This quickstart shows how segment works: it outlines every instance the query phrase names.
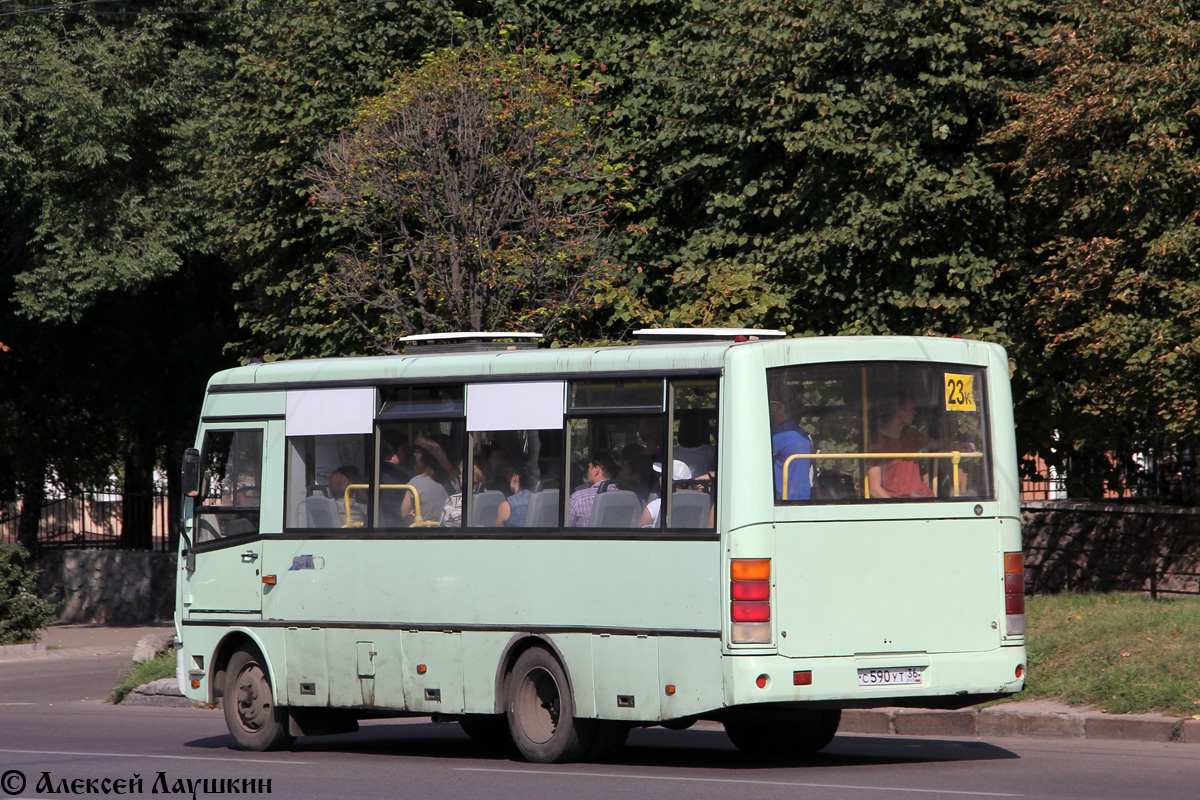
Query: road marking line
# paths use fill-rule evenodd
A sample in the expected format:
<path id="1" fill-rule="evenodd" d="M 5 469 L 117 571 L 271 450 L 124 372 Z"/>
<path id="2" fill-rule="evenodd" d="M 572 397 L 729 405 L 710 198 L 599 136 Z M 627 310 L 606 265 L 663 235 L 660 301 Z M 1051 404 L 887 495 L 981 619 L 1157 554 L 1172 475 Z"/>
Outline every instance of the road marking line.
<path id="1" fill-rule="evenodd" d="M 209 757 L 145 754 L 54 751 L 0 749 L 0 753 L 9 754 L 39 755 L 87 756 L 121 758 L 150 758 L 184 760 L 219 761 L 227 763 L 241 763 L 290 764 L 310 765 L 318 762 L 269 760 L 265 759 L 237 758 L 227 756 L 219 757 Z"/>
<path id="2" fill-rule="evenodd" d="M 961 796 L 1021 798 L 1026 796 L 1021 794 L 918 788 L 808 783 L 781 781 L 770 781 L 743 779 L 682 777 L 668 776 L 628 775 L 604 773 L 485 768 L 455 768 L 459 771 L 525 774 L 547 776 L 619 778 L 625 779 L 700 782 L 773 786 L 784 786 L 800 788 L 817 788 L 847 790 L 904 792 Z"/>

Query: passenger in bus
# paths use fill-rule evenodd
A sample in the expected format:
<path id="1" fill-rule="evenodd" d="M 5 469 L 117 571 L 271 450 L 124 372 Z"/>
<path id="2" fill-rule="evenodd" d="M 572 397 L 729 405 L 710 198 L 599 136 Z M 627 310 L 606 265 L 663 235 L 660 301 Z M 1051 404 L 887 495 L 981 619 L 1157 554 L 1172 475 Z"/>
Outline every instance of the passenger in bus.
<path id="1" fill-rule="evenodd" d="M 569 498 L 568 511 L 568 527 L 586 527 L 589 523 L 593 506 L 600 483 L 613 481 L 618 473 L 618 468 L 611 454 L 606 451 L 597 451 L 588 462 L 586 477 L 587 486 L 572 493 Z"/>
<path id="2" fill-rule="evenodd" d="M 646 454 L 643 444 L 631 443 L 626 446 L 622 452 L 619 464 L 617 479 L 622 488 L 629 489 L 637 493 L 644 504 L 649 500 L 654 492 L 654 488 L 658 481 L 655 477 L 652 467 L 653 458 Z"/>
<path id="3" fill-rule="evenodd" d="M 444 504 L 441 514 L 439 527 L 462 527 L 462 517 L 463 491 L 460 490 L 450 495 Z M 483 479 L 483 473 L 479 465 L 481 458 L 477 456 L 473 471 L 472 491 L 478 491 Z M 464 482 L 460 486 L 465 485 L 465 462 L 460 462 L 458 471 Z"/>
<path id="4" fill-rule="evenodd" d="M 413 472 L 405 465 L 409 455 L 409 442 L 407 436 L 400 431 L 384 434 L 380 439 L 380 449 L 381 461 L 379 471 L 379 482 L 381 487 L 392 487 L 409 484 Z M 407 490 L 391 488 L 381 488 L 379 496 L 379 519 L 377 524 L 384 527 L 398 527 L 403 523 L 403 499 L 408 494 Z"/>
<path id="5" fill-rule="evenodd" d="M 500 504 L 495 526 L 522 527 L 525 521 L 533 486 L 534 480 L 527 467 L 522 466 L 514 470 L 510 480 L 511 495 Z"/>
<path id="6" fill-rule="evenodd" d="M 650 500 L 643 512 L 637 527 L 658 527 L 661 507 L 661 491 L 660 496 Z M 672 482 L 688 481 L 692 478 L 692 474 L 688 466 L 682 461 L 674 460 L 672 470 Z M 652 465 L 654 470 L 661 475 L 663 466 L 660 462 L 656 462 Z"/>
<path id="7" fill-rule="evenodd" d="M 775 494 L 776 500 L 809 500 L 811 496 L 811 462 L 807 459 L 792 459 L 789 463 L 788 458 L 795 455 L 804 455 L 812 453 L 812 443 L 810 435 L 795 420 L 795 398 L 793 393 L 786 387 L 772 394 L 769 404 L 771 423 Z M 787 486 L 784 494 L 784 468 L 787 464 Z"/>
<path id="8" fill-rule="evenodd" d="M 363 488 L 350 489 L 351 486 L 361 486 L 366 484 L 361 472 L 354 465 L 347 465 L 338 468 L 331 475 L 329 479 L 329 486 L 334 499 L 344 516 L 344 527 L 365 525 L 367 513 L 367 506 Z"/>
<path id="9" fill-rule="evenodd" d="M 410 482 L 417 491 L 421 517 L 418 517 L 411 493 L 406 493 L 402 507 L 403 516 L 409 525 L 425 525 L 439 520 L 443 508 L 450 495 L 458 491 L 453 478 L 453 469 L 442 447 L 430 437 L 422 436 L 417 438 L 414 444 L 415 473 Z"/>
<path id="10" fill-rule="evenodd" d="M 411 469 L 407 465 L 410 455 L 409 438 L 402 432 L 396 431 L 382 435 L 380 441 L 381 467 L 380 466 L 381 482 L 386 483 L 407 483 L 413 474 Z"/>
<path id="11" fill-rule="evenodd" d="M 712 471 L 716 465 L 716 452 L 709 433 L 705 430 L 703 417 L 693 415 L 680 421 L 677 443 L 673 451 L 674 458 L 684 462 L 693 476 L 698 476 Z"/>
<path id="12" fill-rule="evenodd" d="M 915 404 L 911 398 L 900 397 L 887 414 L 885 423 L 877 430 L 868 443 L 869 451 L 875 453 L 915 453 L 923 451 L 956 451 L 975 452 L 975 444 L 931 437 L 912 426 L 916 415 Z M 933 497 L 935 493 L 922 474 L 920 465 L 915 458 L 894 458 L 883 461 L 872 461 L 868 467 L 867 478 L 870 498 L 910 498 Z"/>

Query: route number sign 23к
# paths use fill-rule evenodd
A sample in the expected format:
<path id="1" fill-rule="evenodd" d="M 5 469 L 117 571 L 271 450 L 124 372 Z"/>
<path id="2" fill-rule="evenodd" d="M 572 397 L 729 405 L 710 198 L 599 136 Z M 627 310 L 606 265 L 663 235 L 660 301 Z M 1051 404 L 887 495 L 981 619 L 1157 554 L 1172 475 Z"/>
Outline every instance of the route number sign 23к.
<path id="1" fill-rule="evenodd" d="M 945 387 L 945 406 L 947 411 L 976 411 L 973 387 L 973 375 L 967 374 L 944 373 Z"/>

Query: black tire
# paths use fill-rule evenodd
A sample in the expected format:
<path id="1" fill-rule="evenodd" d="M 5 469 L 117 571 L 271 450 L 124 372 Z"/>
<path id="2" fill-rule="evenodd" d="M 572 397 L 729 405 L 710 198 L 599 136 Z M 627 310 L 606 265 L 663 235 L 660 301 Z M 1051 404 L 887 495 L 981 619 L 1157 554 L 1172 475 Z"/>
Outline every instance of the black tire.
<path id="1" fill-rule="evenodd" d="M 295 740 L 290 734 L 287 715 L 283 708 L 276 705 L 265 661 L 256 649 L 245 645 L 233 654 L 226 668 L 222 706 L 228 729 L 241 750 L 264 751 L 286 748 Z"/>
<path id="2" fill-rule="evenodd" d="M 623 722 L 611 720 L 595 720 L 592 741 L 585 755 L 586 761 L 607 761 L 615 759 L 623 749 L 632 726 Z"/>
<path id="3" fill-rule="evenodd" d="M 545 649 L 533 647 L 519 656 L 506 683 L 506 715 L 512 739 L 520 755 L 529 761 L 537 763 L 561 763 L 579 760 L 586 754 L 592 742 L 595 728 L 594 721 L 577 719 L 572 695 L 565 671 L 554 656 Z"/>
<path id="4" fill-rule="evenodd" d="M 472 739 L 481 744 L 499 748 L 509 748 L 513 745 L 506 717 L 502 715 L 484 715 L 469 715 L 459 718 L 458 722 L 462 730 Z"/>
<path id="5" fill-rule="evenodd" d="M 750 755 L 775 758 L 802 758 L 820 751 L 831 742 L 840 723 L 841 709 L 804 710 L 768 708 L 764 709 L 740 709 L 725 719 L 724 724 L 727 735 L 739 750 Z"/>

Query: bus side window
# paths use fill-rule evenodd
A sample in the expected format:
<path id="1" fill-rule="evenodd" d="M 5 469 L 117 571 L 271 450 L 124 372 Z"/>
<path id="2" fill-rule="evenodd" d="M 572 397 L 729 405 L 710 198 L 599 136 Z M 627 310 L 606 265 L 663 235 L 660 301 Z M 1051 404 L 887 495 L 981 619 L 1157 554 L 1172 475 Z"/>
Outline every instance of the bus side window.
<path id="1" fill-rule="evenodd" d="M 287 450 L 288 458 L 285 494 L 286 528 L 321 529 L 365 526 L 368 520 L 367 505 L 369 493 L 367 455 L 370 451 L 371 436 L 359 434 L 337 434 L 289 437 Z"/>
<path id="2" fill-rule="evenodd" d="M 473 491 L 469 501 L 470 527 L 557 527 L 557 495 L 561 482 L 563 433 L 561 429 L 476 432 L 473 436 Z M 534 495 L 555 492 L 553 502 L 549 494 L 534 501 Z M 528 513 L 532 504 L 534 513 L 531 518 Z"/>
<path id="3" fill-rule="evenodd" d="M 677 529 L 701 529 L 713 527 L 718 436 L 718 383 L 715 378 L 676 380 L 671 382 L 671 398 L 674 424 L 672 447 L 673 470 L 670 477 L 671 503 L 667 527 Z"/>

